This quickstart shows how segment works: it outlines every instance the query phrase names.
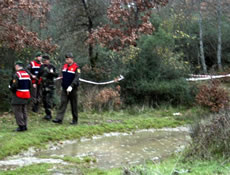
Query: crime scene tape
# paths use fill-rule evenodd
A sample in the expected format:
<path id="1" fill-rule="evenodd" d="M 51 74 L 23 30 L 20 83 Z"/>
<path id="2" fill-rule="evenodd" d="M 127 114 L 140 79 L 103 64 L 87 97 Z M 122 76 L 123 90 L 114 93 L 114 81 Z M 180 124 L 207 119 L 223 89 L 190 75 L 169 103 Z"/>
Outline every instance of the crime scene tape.
<path id="1" fill-rule="evenodd" d="M 191 78 L 188 78 L 185 80 L 190 81 L 195 81 L 206 80 L 215 79 L 219 78 L 230 77 L 230 74 L 222 75 L 198 75 L 190 74 Z"/>
<path id="2" fill-rule="evenodd" d="M 97 85 L 103 85 L 115 83 L 124 79 L 124 76 L 121 75 L 117 78 L 116 78 L 113 80 L 105 82 L 96 82 L 87 80 L 80 78 L 79 77 L 79 81 L 86 83 Z M 54 80 L 56 81 L 62 79 L 62 77 L 59 77 Z"/>

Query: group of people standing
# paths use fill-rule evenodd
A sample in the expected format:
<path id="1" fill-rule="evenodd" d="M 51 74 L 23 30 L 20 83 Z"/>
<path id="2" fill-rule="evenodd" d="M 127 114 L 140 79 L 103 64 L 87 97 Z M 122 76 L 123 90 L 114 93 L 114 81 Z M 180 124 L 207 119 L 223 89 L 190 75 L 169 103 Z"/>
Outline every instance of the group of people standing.
<path id="1" fill-rule="evenodd" d="M 27 104 L 29 99 L 31 98 L 33 112 L 38 112 L 40 102 L 42 100 L 46 115 L 45 114 L 44 119 L 48 120 L 52 119 L 52 114 L 51 109 L 53 105 L 53 101 L 55 86 L 55 78 L 57 78 L 59 74 L 57 72 L 55 66 L 50 63 L 50 56 L 47 54 L 43 54 L 39 52 L 35 54 L 35 59 L 29 63 L 25 68 L 21 61 L 16 61 L 14 65 L 15 71 L 16 71 L 10 83 L 9 88 L 13 94 L 11 102 L 13 111 L 15 116 L 18 128 L 15 130 L 19 132 L 27 130 Z M 67 106 L 68 102 L 70 101 L 72 113 L 73 118 L 70 124 L 75 125 L 78 123 L 77 95 L 77 91 L 79 84 L 79 79 L 81 71 L 79 67 L 75 61 L 72 53 L 67 53 L 65 56 L 65 63 L 62 68 L 61 74 L 58 79 L 62 79 L 61 103 L 59 109 L 58 109 L 56 118 L 52 120 L 54 123 L 62 124 L 62 123 Z"/>

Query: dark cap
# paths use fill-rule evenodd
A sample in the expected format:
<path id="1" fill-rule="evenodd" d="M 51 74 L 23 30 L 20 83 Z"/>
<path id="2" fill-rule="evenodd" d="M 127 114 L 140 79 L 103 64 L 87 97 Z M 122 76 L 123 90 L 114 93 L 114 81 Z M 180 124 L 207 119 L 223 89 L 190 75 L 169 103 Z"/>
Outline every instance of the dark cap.
<path id="1" fill-rule="evenodd" d="M 42 56 L 42 52 L 37 52 L 35 55 L 36 57 L 41 56 Z"/>
<path id="2" fill-rule="evenodd" d="M 70 52 L 65 54 L 65 58 L 74 58 L 72 53 Z"/>
<path id="3" fill-rule="evenodd" d="M 23 62 L 19 60 L 14 63 L 16 65 L 23 66 Z"/>
<path id="4" fill-rule="evenodd" d="M 44 54 L 42 57 L 42 59 L 46 60 L 50 60 L 50 56 L 48 54 Z"/>

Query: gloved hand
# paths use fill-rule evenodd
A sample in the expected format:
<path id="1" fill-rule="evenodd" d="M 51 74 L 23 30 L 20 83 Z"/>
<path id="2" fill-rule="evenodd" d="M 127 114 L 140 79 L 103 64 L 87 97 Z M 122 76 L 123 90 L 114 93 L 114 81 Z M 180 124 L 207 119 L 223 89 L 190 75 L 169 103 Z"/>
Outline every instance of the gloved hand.
<path id="1" fill-rule="evenodd" d="M 66 93 L 70 93 L 71 92 L 73 88 L 70 86 L 69 86 L 66 91 L 68 92 Z"/>

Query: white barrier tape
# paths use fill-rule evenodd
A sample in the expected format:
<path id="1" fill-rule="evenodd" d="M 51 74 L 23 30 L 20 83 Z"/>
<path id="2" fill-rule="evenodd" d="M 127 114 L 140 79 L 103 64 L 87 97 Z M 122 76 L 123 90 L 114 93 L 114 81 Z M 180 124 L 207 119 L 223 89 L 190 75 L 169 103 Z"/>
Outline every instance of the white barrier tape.
<path id="1" fill-rule="evenodd" d="M 219 78 L 230 77 L 230 74 L 224 75 L 195 75 L 191 74 L 193 75 L 189 75 L 195 77 L 201 77 L 199 78 L 188 78 L 185 80 L 190 81 L 195 81 L 204 80 L 215 79 Z"/>
<path id="2" fill-rule="evenodd" d="M 189 75 L 193 77 L 192 78 L 188 78 L 185 80 L 190 81 L 195 81 L 206 80 L 215 79 L 219 78 L 230 77 L 230 74 L 224 75 L 197 75 L 191 74 Z M 79 77 L 79 81 L 86 83 L 97 85 L 103 85 L 110 84 L 123 80 L 124 78 L 121 74 L 118 79 L 117 77 L 117 79 L 106 82 L 96 82 L 87 80 L 80 78 Z M 62 77 L 59 77 L 54 80 L 56 81 L 62 79 Z M 195 77 L 200 77 L 198 78 L 193 78 Z"/>
<path id="3" fill-rule="evenodd" d="M 115 79 L 116 80 L 112 80 L 107 82 L 99 82 L 101 83 L 86 80 L 79 78 L 80 81 L 83 82 L 91 84 L 100 85 L 110 84 L 113 83 L 123 80 L 124 78 L 121 74 L 120 77 Z"/>
<path id="4" fill-rule="evenodd" d="M 106 82 L 95 82 L 87 80 L 80 78 L 79 77 L 79 81 L 91 84 L 98 85 L 103 85 L 115 83 L 124 79 L 125 78 L 121 75 L 120 74 L 119 78 L 117 78 L 113 80 Z M 62 77 L 59 77 L 54 80 L 56 81 L 60 79 L 62 79 Z"/>
<path id="5" fill-rule="evenodd" d="M 189 74 L 189 76 L 194 77 L 201 77 L 199 78 L 204 77 L 211 76 L 209 75 L 203 75 L 197 74 L 199 75 L 193 74 Z"/>

